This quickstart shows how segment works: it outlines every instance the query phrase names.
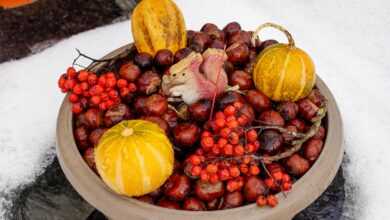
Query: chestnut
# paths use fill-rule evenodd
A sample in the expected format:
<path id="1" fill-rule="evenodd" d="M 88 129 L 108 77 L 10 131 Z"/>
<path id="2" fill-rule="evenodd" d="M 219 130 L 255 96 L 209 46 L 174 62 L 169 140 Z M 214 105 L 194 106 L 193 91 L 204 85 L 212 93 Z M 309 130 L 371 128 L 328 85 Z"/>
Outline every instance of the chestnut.
<path id="1" fill-rule="evenodd" d="M 176 202 L 163 198 L 164 199 L 160 199 L 157 204 L 158 206 L 171 209 L 180 209 L 180 205 Z"/>
<path id="2" fill-rule="evenodd" d="M 144 73 L 137 79 L 137 87 L 140 92 L 144 94 L 148 95 L 157 91 L 161 83 L 161 79 L 159 75 L 156 73 L 152 71 L 148 71 Z"/>
<path id="3" fill-rule="evenodd" d="M 317 132 L 312 138 L 315 139 L 323 140 L 324 139 L 326 134 L 325 134 L 326 132 L 324 127 L 322 126 L 320 126 Z"/>
<path id="4" fill-rule="evenodd" d="M 147 203 L 152 204 L 154 204 L 154 201 L 152 196 L 148 195 L 143 195 L 145 196 L 136 197 L 137 200 Z"/>
<path id="5" fill-rule="evenodd" d="M 209 100 L 201 100 L 189 106 L 189 109 L 188 109 L 192 119 L 198 121 L 202 122 L 208 120 L 209 116 L 210 116 L 211 106 L 211 101 Z"/>
<path id="6" fill-rule="evenodd" d="M 318 106 L 322 106 L 326 99 L 325 98 L 320 92 L 318 88 L 317 90 L 316 88 L 312 90 L 310 94 L 309 94 L 307 98 L 311 101 L 316 105 Z"/>
<path id="7" fill-rule="evenodd" d="M 196 143 L 196 142 L 199 138 L 200 130 L 198 126 L 194 124 L 190 123 L 181 123 L 183 124 L 179 124 L 174 128 L 173 133 L 174 139 L 177 144 L 184 147 L 190 147 Z"/>
<path id="8" fill-rule="evenodd" d="M 187 36 L 187 45 L 191 43 L 194 36 L 196 32 L 196 31 L 191 30 L 187 30 L 186 34 Z"/>
<path id="9" fill-rule="evenodd" d="M 185 210 L 198 211 L 202 211 L 206 210 L 205 204 L 200 200 L 196 198 L 192 197 L 185 199 L 183 203 L 183 209 Z"/>
<path id="10" fill-rule="evenodd" d="M 233 64 L 231 62 L 227 61 L 225 61 L 224 65 L 224 69 L 227 74 L 229 75 L 234 72 L 235 68 Z"/>
<path id="11" fill-rule="evenodd" d="M 195 185 L 195 190 L 194 190 L 197 197 L 204 201 L 208 202 L 213 200 L 219 198 L 224 195 L 225 189 L 224 184 L 220 181 L 217 182 L 213 184 L 208 182 L 204 182 L 200 180 L 198 180 Z"/>
<path id="12" fill-rule="evenodd" d="M 295 153 L 286 160 L 286 166 L 289 172 L 290 173 L 296 176 L 301 176 L 308 171 L 308 170 L 310 166 L 309 161 L 304 158 L 299 155 L 300 154 Z"/>
<path id="13" fill-rule="evenodd" d="M 214 40 L 210 43 L 209 49 L 210 48 L 223 49 L 221 50 L 225 49 L 225 43 L 223 41 L 216 39 Z"/>
<path id="14" fill-rule="evenodd" d="M 146 98 L 145 105 L 146 114 L 151 115 L 155 115 L 159 116 L 164 114 L 168 108 L 168 104 L 167 99 L 162 95 L 158 94 L 154 94 Z"/>
<path id="15" fill-rule="evenodd" d="M 297 104 L 296 103 L 287 101 L 288 102 L 283 102 L 278 105 L 277 108 L 277 109 L 280 114 L 284 119 L 284 120 L 288 121 L 295 118 L 297 116 L 299 108 Z"/>
<path id="16" fill-rule="evenodd" d="M 265 151 L 267 153 L 273 153 L 279 150 L 281 147 L 283 143 L 283 138 L 280 133 L 274 130 L 265 130 L 260 136 L 260 141 L 261 149 Z"/>
<path id="17" fill-rule="evenodd" d="M 154 61 L 156 65 L 156 66 L 161 67 L 166 67 L 172 65 L 174 61 L 174 57 L 172 52 L 168 49 L 162 49 L 158 51 L 155 56 Z"/>
<path id="18" fill-rule="evenodd" d="M 160 187 L 148 194 L 149 195 L 154 199 L 161 197 L 163 193 L 162 187 Z"/>
<path id="19" fill-rule="evenodd" d="M 230 23 L 226 25 L 223 29 L 223 31 L 224 31 L 226 35 L 230 36 L 240 31 L 241 31 L 241 27 L 239 23 L 237 22 L 230 22 Z"/>
<path id="20" fill-rule="evenodd" d="M 255 89 L 253 90 L 249 90 L 246 95 L 245 97 L 247 101 L 251 104 L 256 112 L 261 112 L 267 110 L 271 108 L 271 102 L 269 98 L 261 92 Z"/>
<path id="21" fill-rule="evenodd" d="M 163 187 L 164 194 L 171 199 L 175 201 L 180 201 L 184 199 L 189 194 L 191 186 L 190 184 L 190 180 L 186 175 L 174 173 L 176 174 L 171 175 L 166 182 Z"/>
<path id="22" fill-rule="evenodd" d="M 218 25 L 216 25 L 212 23 L 207 23 L 203 25 L 201 29 L 202 32 L 207 33 L 217 30 L 219 30 L 217 26 Z"/>
<path id="23" fill-rule="evenodd" d="M 221 209 L 228 209 L 238 207 L 242 205 L 244 201 L 244 199 L 242 193 L 239 191 L 233 191 L 235 192 L 230 192 L 225 194 L 223 198 L 223 202 L 221 206 Z"/>
<path id="24" fill-rule="evenodd" d="M 255 176 L 249 176 L 244 186 L 244 188 L 243 190 L 246 201 L 251 202 L 255 202 L 258 197 L 258 196 L 267 194 L 267 188 L 264 182 L 259 178 Z"/>
<path id="25" fill-rule="evenodd" d="M 92 129 L 100 127 L 103 123 L 103 117 L 102 112 L 99 111 L 99 110 L 92 108 L 90 109 L 88 109 L 85 113 L 85 118 L 87 126 Z"/>
<path id="26" fill-rule="evenodd" d="M 188 56 L 192 51 L 190 48 L 186 47 L 181 49 L 180 49 L 175 53 L 174 58 L 175 63 L 176 63 Z"/>
<path id="27" fill-rule="evenodd" d="M 283 127 L 285 123 L 284 120 L 281 115 L 277 112 L 272 110 L 267 110 L 269 111 L 265 111 L 260 114 L 259 119 L 260 123 L 264 125 L 276 126 L 280 126 Z"/>
<path id="28" fill-rule="evenodd" d="M 147 97 L 140 96 L 136 98 L 134 102 L 134 107 L 136 111 L 139 115 L 145 114 L 146 112 L 146 103 Z"/>
<path id="29" fill-rule="evenodd" d="M 178 122 L 178 117 L 177 113 L 173 110 L 168 108 L 166 112 L 161 116 L 163 120 L 164 119 L 167 123 L 169 128 L 173 128 L 177 126 Z"/>
<path id="30" fill-rule="evenodd" d="M 294 119 L 293 119 L 290 121 L 289 121 L 288 125 L 295 126 L 299 132 L 304 132 L 306 131 L 306 127 L 307 127 L 304 121 L 300 119 L 296 118 Z"/>
<path id="31" fill-rule="evenodd" d="M 253 88 L 253 82 L 252 78 L 250 74 L 244 71 L 240 70 L 235 70 L 231 75 L 229 80 L 229 84 L 233 86 L 238 85 L 241 90 L 248 90 Z"/>
<path id="32" fill-rule="evenodd" d="M 98 128 L 94 130 L 90 133 L 89 138 L 90 143 L 95 147 L 98 145 L 100 139 L 104 133 L 107 129 L 103 128 Z"/>
<path id="33" fill-rule="evenodd" d="M 124 104 L 120 104 L 110 109 L 105 113 L 104 118 L 103 120 L 106 127 L 111 127 L 116 124 L 123 120 L 130 119 L 132 116 L 132 114 L 128 106 Z"/>
<path id="34" fill-rule="evenodd" d="M 312 118 L 316 116 L 317 113 L 319 108 L 311 101 L 307 98 L 304 98 L 298 102 L 299 110 L 299 114 L 305 119 L 309 121 L 311 121 Z"/>
<path id="35" fill-rule="evenodd" d="M 86 126 L 88 126 L 88 123 L 85 116 L 85 113 L 83 113 L 81 114 L 73 116 L 75 117 L 75 127 Z"/>
<path id="36" fill-rule="evenodd" d="M 317 159 L 321 152 L 323 147 L 323 141 L 318 139 L 312 139 L 314 138 L 310 139 L 306 142 L 305 142 L 303 147 L 304 151 L 304 157 L 311 162 L 313 162 Z"/>
<path id="37" fill-rule="evenodd" d="M 278 41 L 271 39 L 270 40 L 266 40 L 260 43 L 257 48 L 257 51 L 260 52 L 266 48 L 270 46 L 278 43 Z"/>
<path id="38" fill-rule="evenodd" d="M 79 127 L 74 130 L 74 136 L 77 143 L 78 148 L 81 150 L 85 150 L 89 145 L 88 135 L 89 136 L 87 128 L 83 126 Z"/>
<path id="39" fill-rule="evenodd" d="M 202 50 L 206 49 L 206 47 L 210 41 L 210 37 L 205 33 L 201 32 L 197 32 L 192 39 L 192 44 L 194 44 L 199 45 L 201 50 L 204 51 Z"/>
<path id="40" fill-rule="evenodd" d="M 157 116 L 144 116 L 142 117 L 141 118 L 141 119 L 152 122 L 158 125 L 161 129 L 165 131 L 166 134 L 168 131 L 168 125 L 166 121 L 161 118 Z"/>
<path id="41" fill-rule="evenodd" d="M 230 37 L 228 39 L 228 43 L 227 43 L 229 46 L 235 43 L 240 43 L 245 44 L 249 46 L 251 45 L 251 40 L 252 36 L 250 32 L 244 31 L 240 31 L 230 35 Z"/>
<path id="42" fill-rule="evenodd" d="M 139 67 L 131 62 L 123 64 L 120 68 L 119 71 L 119 73 L 120 77 L 127 80 L 132 82 L 136 80 L 139 76 L 141 73 L 141 71 Z"/>
<path id="43" fill-rule="evenodd" d="M 96 167 L 94 153 L 94 148 L 90 147 L 91 148 L 88 148 L 84 151 L 83 156 L 84 161 L 86 162 L 89 167 L 95 171 L 96 171 Z"/>
<path id="44" fill-rule="evenodd" d="M 144 70 L 151 68 L 153 64 L 153 56 L 151 54 L 144 52 L 143 52 L 136 54 L 134 57 L 134 63 L 139 67 Z"/>
<path id="45" fill-rule="evenodd" d="M 217 102 L 218 106 L 220 109 L 224 109 L 227 105 L 233 104 L 235 102 L 240 102 L 245 103 L 245 101 L 244 99 L 239 93 L 235 92 L 229 92 L 222 94 L 219 98 Z"/>
<path id="46" fill-rule="evenodd" d="M 228 55 L 228 60 L 234 64 L 242 64 L 248 61 L 249 55 L 249 49 L 247 45 L 242 43 L 234 43 L 226 49 L 227 57 Z"/>
<path id="47" fill-rule="evenodd" d="M 221 200 L 219 198 L 215 198 L 217 199 L 214 199 L 210 201 L 206 202 L 207 210 L 215 210 L 219 208 Z"/>
<path id="48" fill-rule="evenodd" d="M 244 115 L 246 116 L 248 120 L 248 122 L 247 124 L 253 123 L 252 122 L 255 118 L 255 112 L 251 105 L 245 103 L 244 105 L 243 103 L 242 109 L 241 107 L 238 111 L 239 116 Z"/>

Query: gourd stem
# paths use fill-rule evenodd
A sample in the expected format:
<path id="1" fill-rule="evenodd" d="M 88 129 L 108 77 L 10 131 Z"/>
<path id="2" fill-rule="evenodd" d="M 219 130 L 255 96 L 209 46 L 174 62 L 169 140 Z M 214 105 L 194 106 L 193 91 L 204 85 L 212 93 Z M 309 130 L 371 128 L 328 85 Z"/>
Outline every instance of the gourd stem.
<path id="1" fill-rule="evenodd" d="M 289 46 L 295 47 L 295 43 L 294 40 L 291 34 L 283 27 L 277 24 L 269 22 L 268 22 L 259 26 L 254 32 L 251 40 L 253 45 L 256 45 L 256 38 L 258 38 L 260 40 L 258 37 L 259 32 L 265 28 L 270 27 L 274 28 L 284 33 L 286 36 L 287 37 Z"/>

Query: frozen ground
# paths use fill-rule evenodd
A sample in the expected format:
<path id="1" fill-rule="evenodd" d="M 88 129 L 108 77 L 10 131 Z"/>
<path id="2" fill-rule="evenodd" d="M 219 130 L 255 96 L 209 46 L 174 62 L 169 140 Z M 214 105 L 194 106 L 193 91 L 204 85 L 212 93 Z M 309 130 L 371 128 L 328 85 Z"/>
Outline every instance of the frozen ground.
<path id="1" fill-rule="evenodd" d="M 390 151 L 387 145 L 390 141 L 390 92 L 390 44 L 388 40 L 390 33 L 390 3 L 384 0 L 365 1 L 351 0 L 341 1 L 277 0 L 267 1 L 249 0 L 245 1 L 221 0 L 210 1 L 206 0 L 189 1 L 181 0 L 178 3 L 185 15 L 188 28 L 199 29 L 202 24 L 209 21 L 222 26 L 229 21 L 238 20 L 245 29 L 254 29 L 257 25 L 267 21 L 277 22 L 288 28 L 293 35 L 298 46 L 306 50 L 315 61 L 318 74 L 323 78 L 335 95 L 343 116 L 347 151 L 351 162 L 345 166 L 347 181 L 347 197 L 345 217 L 352 219 L 389 219 L 388 204 L 390 179 L 387 175 L 390 167 Z M 13 190 L 31 182 L 45 167 L 54 156 L 56 114 L 62 98 L 56 87 L 57 77 L 71 62 L 75 55 L 74 48 L 78 48 L 93 56 L 98 57 L 122 45 L 131 41 L 129 22 L 127 21 L 83 33 L 63 41 L 40 53 L 18 61 L 0 64 L 0 220 L 7 206 L 8 199 Z M 279 40 L 284 41 L 284 37 L 278 34 L 274 36 Z M 265 37 L 275 34 L 265 31 Z"/>

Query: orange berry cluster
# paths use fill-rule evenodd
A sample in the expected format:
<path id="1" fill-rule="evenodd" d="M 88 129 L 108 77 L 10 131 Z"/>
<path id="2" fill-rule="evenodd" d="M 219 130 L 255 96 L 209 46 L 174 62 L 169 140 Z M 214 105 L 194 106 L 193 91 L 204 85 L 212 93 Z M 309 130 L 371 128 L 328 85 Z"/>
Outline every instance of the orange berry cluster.
<path id="1" fill-rule="evenodd" d="M 69 100 L 72 104 L 72 113 L 79 114 L 90 106 L 98 108 L 103 111 L 111 108 L 121 103 L 121 97 L 123 98 L 135 92 L 137 88 L 135 84 L 119 77 L 111 71 L 97 76 L 95 73 L 83 70 L 77 72 L 73 67 L 69 67 L 64 75 L 63 73 L 58 81 L 58 85 L 62 92 L 66 93 L 69 92 Z"/>
<path id="2" fill-rule="evenodd" d="M 242 188 L 244 184 L 244 176 L 255 176 L 262 172 L 250 155 L 254 154 L 260 147 L 260 143 L 257 139 L 257 132 L 252 129 L 245 131 L 245 128 L 249 123 L 247 116 L 239 113 L 239 109 L 244 105 L 240 102 L 236 102 L 231 105 L 226 106 L 222 111 L 216 112 L 214 117 L 211 123 L 214 125 L 212 130 L 204 130 L 201 135 L 201 147 L 192 155 L 187 160 L 192 166 L 190 174 L 195 177 L 199 177 L 202 181 L 206 181 L 211 183 L 215 183 L 219 181 L 226 181 L 226 191 L 233 192 Z M 237 157 L 242 158 L 239 160 L 226 160 L 222 158 Z M 214 159 L 219 157 L 223 159 L 209 162 L 210 159 Z"/>

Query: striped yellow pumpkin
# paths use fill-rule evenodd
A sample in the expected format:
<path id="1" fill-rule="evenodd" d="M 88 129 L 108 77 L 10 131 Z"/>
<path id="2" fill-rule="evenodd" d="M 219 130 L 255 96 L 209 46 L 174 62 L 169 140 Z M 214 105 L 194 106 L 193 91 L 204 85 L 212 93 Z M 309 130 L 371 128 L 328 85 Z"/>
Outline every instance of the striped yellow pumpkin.
<path id="1" fill-rule="evenodd" d="M 143 120 L 128 120 L 120 123 L 105 132 L 95 150 L 95 159 L 98 172 L 105 183 L 114 191 L 120 194 L 128 196 L 140 196 L 152 192 L 161 186 L 171 174 L 173 169 L 174 157 L 173 148 L 165 133 L 157 124 Z"/>
<path id="2" fill-rule="evenodd" d="M 253 78 L 256 88 L 261 91 L 271 99 L 275 101 L 294 101 L 308 96 L 315 84 L 316 79 L 315 68 L 312 60 L 307 53 L 295 46 L 291 36 L 288 32 L 289 44 L 285 44 L 279 43 L 266 48 L 259 54 L 253 70 Z M 280 26 L 275 25 L 276 27 L 281 28 Z"/>
<path id="3" fill-rule="evenodd" d="M 170 0 L 142 0 L 136 7 L 133 12 L 131 19 L 133 36 L 136 47 L 139 52 L 146 52 L 151 54 L 154 56 L 157 51 L 161 49 L 169 49 L 174 53 L 179 49 L 186 47 L 186 30 L 183 15 L 175 3 Z"/>

